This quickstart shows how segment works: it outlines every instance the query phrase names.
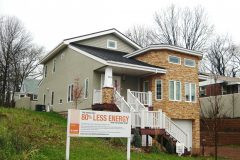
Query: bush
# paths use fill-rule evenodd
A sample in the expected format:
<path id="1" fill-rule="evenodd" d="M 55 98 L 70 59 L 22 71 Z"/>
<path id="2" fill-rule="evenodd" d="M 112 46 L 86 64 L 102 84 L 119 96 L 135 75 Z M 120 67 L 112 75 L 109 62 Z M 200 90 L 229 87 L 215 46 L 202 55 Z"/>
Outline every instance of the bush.
<path id="1" fill-rule="evenodd" d="M 150 152 L 153 153 L 160 153 L 160 151 L 159 147 L 155 144 L 154 143 L 150 149 Z"/>
<path id="2" fill-rule="evenodd" d="M 111 144 L 115 146 L 126 146 L 127 145 L 127 141 L 126 138 L 111 138 L 110 141 Z"/>
<path id="3" fill-rule="evenodd" d="M 139 131 L 137 128 L 134 133 L 134 135 L 132 143 L 136 148 L 140 148 L 142 145 L 142 141 L 141 137 L 139 133 Z"/>

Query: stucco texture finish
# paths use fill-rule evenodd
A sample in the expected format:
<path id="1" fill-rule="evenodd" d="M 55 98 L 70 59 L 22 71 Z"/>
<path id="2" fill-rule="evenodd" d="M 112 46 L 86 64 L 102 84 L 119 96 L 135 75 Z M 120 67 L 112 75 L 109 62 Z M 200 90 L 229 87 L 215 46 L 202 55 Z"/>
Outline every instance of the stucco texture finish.
<path id="1" fill-rule="evenodd" d="M 52 59 L 46 63 L 47 67 L 47 77 L 43 79 L 41 83 L 39 88 L 38 99 L 38 104 L 43 104 L 43 96 L 45 93 L 46 97 L 45 104 L 50 106 L 51 102 L 51 92 L 54 91 L 54 103 L 50 108 L 58 112 L 63 111 L 67 111 L 67 109 L 74 107 L 72 102 L 67 102 L 67 98 L 68 86 L 69 85 L 74 83 L 74 79 L 79 78 L 80 87 L 84 87 L 84 81 L 87 77 L 89 80 L 88 97 L 87 99 L 81 98 L 81 102 L 78 106 L 79 109 L 91 108 L 92 101 L 92 97 L 93 89 L 99 87 L 98 84 L 100 84 L 100 77 L 94 71 L 94 70 L 103 66 L 104 65 L 100 63 L 77 52 L 69 48 L 66 48 L 60 52 Z M 57 71 L 53 72 L 53 59 L 56 59 L 56 70 Z M 60 98 L 63 101 L 60 105 Z"/>
<path id="2" fill-rule="evenodd" d="M 193 152 L 199 152 L 200 146 L 200 122 L 199 120 L 200 108 L 198 100 L 198 90 L 199 86 L 198 73 L 198 61 L 200 60 L 198 57 L 186 54 L 176 52 L 167 50 L 158 50 L 154 51 L 150 51 L 146 53 L 140 55 L 136 57 L 136 59 L 153 65 L 166 68 L 167 72 L 166 74 L 157 74 L 146 77 L 142 79 L 142 81 L 149 80 L 150 89 L 153 94 L 153 106 L 154 110 L 162 109 L 170 118 L 175 119 L 185 119 L 192 120 L 193 127 L 192 125 L 193 149 L 192 147 Z M 181 82 L 181 101 L 173 101 L 169 100 L 169 80 L 177 80 Z M 196 102 L 185 102 L 185 82 L 194 83 L 196 84 Z M 162 96 L 163 96 L 161 100 L 155 100 L 155 79 L 162 79 Z M 168 62 L 169 55 L 177 56 L 181 58 L 181 64 L 173 64 Z M 193 67 L 188 67 L 184 65 L 184 58 L 195 60 L 197 66 Z"/>

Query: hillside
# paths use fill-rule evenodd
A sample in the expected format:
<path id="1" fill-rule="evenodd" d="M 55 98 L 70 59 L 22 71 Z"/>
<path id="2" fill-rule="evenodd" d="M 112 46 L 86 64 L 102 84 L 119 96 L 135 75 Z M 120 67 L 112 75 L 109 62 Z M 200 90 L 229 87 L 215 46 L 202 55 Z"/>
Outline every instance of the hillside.
<path id="1" fill-rule="evenodd" d="M 8 109 L 0 107 L 0 159 L 15 160 L 64 160 L 65 158 L 66 123 L 66 119 L 63 118 L 56 113 L 34 112 L 34 111 L 15 109 Z M 123 142 L 120 146 L 119 143 L 121 141 L 117 141 L 118 146 L 114 145 L 111 141 L 105 139 L 95 138 L 71 138 L 71 145 L 70 160 L 100 160 L 121 160 L 126 159 L 126 148 Z M 156 160 L 165 159 L 163 160 L 186 159 L 195 159 L 197 158 L 185 157 L 178 157 L 174 155 L 170 155 L 163 153 L 143 153 L 131 152 L 131 159 L 136 160 L 147 159 Z"/>

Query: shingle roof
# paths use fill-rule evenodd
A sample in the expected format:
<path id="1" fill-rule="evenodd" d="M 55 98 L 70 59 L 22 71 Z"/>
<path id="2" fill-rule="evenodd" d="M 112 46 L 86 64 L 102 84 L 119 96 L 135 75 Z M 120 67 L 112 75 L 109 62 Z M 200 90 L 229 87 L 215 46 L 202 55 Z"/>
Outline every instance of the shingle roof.
<path id="1" fill-rule="evenodd" d="M 126 63 L 131 64 L 144 66 L 151 67 L 159 68 L 163 69 L 165 68 L 155 66 L 130 58 L 122 57 L 127 54 L 129 53 L 117 51 L 113 50 L 111 50 L 100 48 L 89 46 L 84 45 L 75 43 L 71 43 L 72 46 L 77 47 L 77 48 L 86 52 L 97 57 L 107 61 L 112 61 Z"/>

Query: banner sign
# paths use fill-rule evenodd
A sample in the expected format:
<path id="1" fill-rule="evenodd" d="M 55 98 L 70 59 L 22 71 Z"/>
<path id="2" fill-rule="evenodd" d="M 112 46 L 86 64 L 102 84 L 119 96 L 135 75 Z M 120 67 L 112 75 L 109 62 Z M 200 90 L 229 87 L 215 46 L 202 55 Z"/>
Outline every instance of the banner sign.
<path id="1" fill-rule="evenodd" d="M 70 136 L 87 137 L 124 137 L 126 138 L 131 136 L 131 124 L 130 113 L 116 112 L 90 111 L 92 110 L 75 110 L 71 109 L 69 114 L 70 118 L 69 122 L 70 120 L 69 126 L 70 124 L 69 134 Z"/>
<path id="2" fill-rule="evenodd" d="M 90 110 L 83 110 L 69 109 L 68 112 L 67 134 L 66 155 L 66 160 L 69 160 L 70 148 L 70 137 L 119 137 L 126 138 L 128 139 L 127 146 L 127 159 L 130 160 L 130 148 L 131 126 L 131 113 L 115 112 L 94 111 Z"/>

